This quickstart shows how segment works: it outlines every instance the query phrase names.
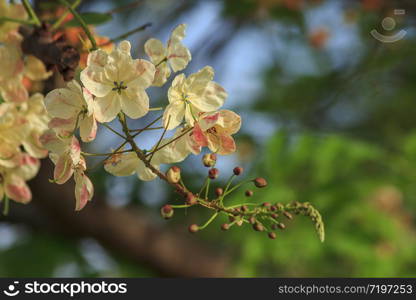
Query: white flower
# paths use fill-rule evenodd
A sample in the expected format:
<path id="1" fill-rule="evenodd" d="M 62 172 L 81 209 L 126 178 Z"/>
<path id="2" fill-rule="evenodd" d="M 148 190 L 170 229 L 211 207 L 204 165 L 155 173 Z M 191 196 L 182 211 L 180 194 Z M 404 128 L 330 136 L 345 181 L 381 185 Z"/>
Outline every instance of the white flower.
<path id="1" fill-rule="evenodd" d="M 74 80 L 67 84 L 67 88 L 56 89 L 47 94 L 44 101 L 46 109 L 53 118 L 49 124 L 49 127 L 57 131 L 60 136 L 69 136 L 79 127 L 82 141 L 89 142 L 95 139 L 97 130 L 97 125 L 94 112 L 94 101 L 92 95 L 84 87 L 84 89 Z"/>
<path id="2" fill-rule="evenodd" d="M 202 113 L 215 111 L 223 105 L 227 95 L 224 89 L 218 84 L 212 81 L 214 76 L 214 72 L 212 68 L 207 66 L 196 73 L 191 75 L 187 79 L 184 74 L 177 75 L 171 84 L 173 85 L 169 88 L 168 95 L 169 104 L 166 108 L 163 116 L 164 126 L 169 130 L 178 126 L 184 119 L 188 125 L 193 126 L 194 122 L 198 117 Z"/>
<path id="3" fill-rule="evenodd" d="M 81 73 L 81 80 L 85 87 L 95 96 L 95 109 L 96 119 L 100 122 L 109 122 L 115 118 L 120 111 L 122 111 L 131 118 L 135 119 L 146 115 L 149 110 L 149 98 L 145 91 L 153 82 L 155 71 L 154 65 L 148 61 L 141 59 L 137 59 L 133 60 L 130 53 L 131 47 L 129 41 L 123 41 L 118 46 L 111 54 L 107 54 L 104 50 L 97 50 L 89 54 L 86 68 Z"/>
<path id="4" fill-rule="evenodd" d="M 187 66 L 191 59 L 191 54 L 188 48 L 185 47 L 181 42 L 185 36 L 186 24 L 179 24 L 172 32 L 166 48 L 161 41 L 153 38 L 148 40 L 145 44 L 144 47 L 146 53 L 149 57 L 156 67 L 156 72 L 153 84 L 155 86 L 162 86 L 167 80 L 171 73 L 170 66 L 175 73 L 182 70 Z"/>

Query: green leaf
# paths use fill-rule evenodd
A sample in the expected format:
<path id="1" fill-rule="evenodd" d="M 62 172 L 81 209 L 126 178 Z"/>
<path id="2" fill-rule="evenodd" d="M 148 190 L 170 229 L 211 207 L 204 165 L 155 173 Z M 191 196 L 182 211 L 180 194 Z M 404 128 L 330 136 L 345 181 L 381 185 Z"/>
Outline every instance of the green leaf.
<path id="1" fill-rule="evenodd" d="M 83 19 L 87 25 L 100 25 L 112 20 L 112 16 L 110 14 L 102 13 L 91 12 L 87 12 L 85 13 L 81 13 L 80 15 Z M 73 19 L 65 24 L 66 27 L 72 27 L 79 26 L 79 22 L 75 19 Z"/>

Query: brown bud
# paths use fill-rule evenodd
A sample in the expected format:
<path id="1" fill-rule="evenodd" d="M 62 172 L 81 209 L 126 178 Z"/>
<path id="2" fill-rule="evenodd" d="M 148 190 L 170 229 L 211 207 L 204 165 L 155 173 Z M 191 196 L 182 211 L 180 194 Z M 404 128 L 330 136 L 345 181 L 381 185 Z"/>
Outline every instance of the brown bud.
<path id="1" fill-rule="evenodd" d="M 278 214 L 272 213 L 270 216 L 275 219 L 277 219 L 279 217 Z"/>
<path id="2" fill-rule="evenodd" d="M 243 173 L 243 168 L 241 167 L 235 167 L 233 170 L 234 175 L 238 176 Z"/>
<path id="3" fill-rule="evenodd" d="M 277 211 L 277 207 L 274 205 L 270 207 L 270 210 L 273 211 Z"/>
<path id="4" fill-rule="evenodd" d="M 228 217 L 230 222 L 234 222 L 236 220 L 234 216 L 230 216 Z"/>
<path id="5" fill-rule="evenodd" d="M 187 205 L 195 205 L 197 202 L 197 200 L 194 194 L 190 192 L 189 191 L 186 195 L 186 199 L 185 201 Z"/>
<path id="6" fill-rule="evenodd" d="M 219 197 L 223 195 L 223 189 L 221 188 L 216 188 L 215 190 L 215 194 Z"/>
<path id="7" fill-rule="evenodd" d="M 285 211 L 284 213 L 283 211 L 283 214 L 287 219 L 292 220 L 293 218 L 292 214 L 290 214 L 290 213 Z"/>
<path id="8" fill-rule="evenodd" d="M 230 226 L 229 224 L 225 223 L 221 225 L 221 229 L 224 231 L 225 231 L 229 230 Z"/>
<path id="9" fill-rule="evenodd" d="M 253 195 L 253 191 L 252 190 L 248 190 L 245 192 L 245 196 L 248 197 L 252 197 Z"/>
<path id="10" fill-rule="evenodd" d="M 256 223 L 256 218 L 253 216 L 252 215 L 249 219 L 249 223 L 253 225 Z"/>
<path id="11" fill-rule="evenodd" d="M 256 231 L 260 231 L 258 232 L 264 231 L 264 229 L 263 225 L 259 223 L 255 223 L 253 226 L 253 229 Z"/>
<path id="12" fill-rule="evenodd" d="M 253 180 L 255 181 L 253 181 L 256 187 L 258 188 L 262 188 L 267 186 L 267 182 L 264 178 L 260 177 L 257 178 Z"/>
<path id="13" fill-rule="evenodd" d="M 217 159 L 217 155 L 214 153 L 208 153 L 210 154 L 205 154 L 202 159 L 202 161 L 205 167 L 214 167 L 216 163 Z"/>
<path id="14" fill-rule="evenodd" d="M 286 227 L 284 223 L 279 223 L 278 226 L 281 230 L 284 230 Z"/>
<path id="15" fill-rule="evenodd" d="M 198 225 L 194 224 L 193 224 L 189 226 L 188 229 L 190 233 L 195 233 L 200 230 L 199 229 Z"/>
<path id="16" fill-rule="evenodd" d="M 169 183 L 177 183 L 180 181 L 181 177 L 181 169 L 177 166 L 171 166 L 166 173 L 166 176 Z"/>
<path id="17" fill-rule="evenodd" d="M 241 209 L 243 212 L 247 212 L 249 209 L 247 205 L 243 205 L 242 207 L 241 205 Z"/>
<path id="18" fill-rule="evenodd" d="M 211 168 L 208 173 L 208 177 L 211 179 L 216 179 L 219 175 L 219 170 L 216 168 Z"/>
<path id="19" fill-rule="evenodd" d="M 173 217 L 174 211 L 172 207 L 172 206 L 167 204 L 162 207 L 160 211 L 163 218 L 165 219 L 169 219 Z"/>
<path id="20" fill-rule="evenodd" d="M 268 235 L 269 238 L 272 239 L 276 239 L 276 233 L 272 232 L 269 232 Z"/>
<path id="21" fill-rule="evenodd" d="M 270 207 L 271 205 L 269 202 L 265 202 L 261 205 L 264 207 Z"/>

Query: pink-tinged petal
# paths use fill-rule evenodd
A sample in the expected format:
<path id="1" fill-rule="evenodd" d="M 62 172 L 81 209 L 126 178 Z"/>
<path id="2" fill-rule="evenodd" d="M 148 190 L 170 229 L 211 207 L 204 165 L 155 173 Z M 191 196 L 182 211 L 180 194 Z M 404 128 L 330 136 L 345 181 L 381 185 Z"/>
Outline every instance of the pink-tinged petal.
<path id="1" fill-rule="evenodd" d="M 104 162 L 104 169 L 109 173 L 115 176 L 129 176 L 134 174 L 139 164 L 139 160 L 135 152 L 128 152 L 127 153 L 117 154 L 113 155 Z"/>
<path id="2" fill-rule="evenodd" d="M 68 181 L 71 177 L 74 171 L 72 161 L 69 155 L 68 154 L 64 154 L 60 156 L 59 157 L 56 163 L 56 165 L 54 171 L 54 179 L 55 183 L 59 184 L 63 184 Z"/>
<path id="3" fill-rule="evenodd" d="M 144 46 L 144 50 L 147 55 L 155 65 L 157 64 L 165 58 L 167 54 L 166 52 L 166 48 L 164 46 L 161 41 L 153 38 L 147 40 Z"/>
<path id="4" fill-rule="evenodd" d="M 79 85 L 71 82 L 67 88 L 61 88 L 53 90 L 46 95 L 44 102 L 46 109 L 50 116 L 64 119 L 75 118 L 82 109 L 82 105 L 83 103 L 81 91 Z"/>
<path id="5" fill-rule="evenodd" d="M 72 160 L 73 165 L 76 166 L 79 162 L 81 158 L 81 148 L 80 144 L 78 140 L 74 135 L 71 140 L 69 153 Z"/>
<path id="6" fill-rule="evenodd" d="M 154 86 L 160 87 L 164 85 L 171 74 L 170 68 L 168 67 L 166 62 L 164 62 L 160 64 L 156 69 L 154 80 L 152 84 Z"/>
<path id="7" fill-rule="evenodd" d="M 15 201 L 21 203 L 25 204 L 31 201 L 32 195 L 30 190 L 25 181 L 20 177 L 16 175 L 11 175 L 6 178 L 5 183 L 5 192 L 6 196 Z"/>
<path id="8" fill-rule="evenodd" d="M 46 150 L 43 146 L 40 141 L 40 133 L 36 132 L 32 132 L 28 138 L 27 137 L 26 141 L 22 141 L 22 144 L 27 153 L 32 156 L 38 158 L 45 158 L 48 154 L 48 150 Z"/>
<path id="9" fill-rule="evenodd" d="M 52 130 L 50 129 L 40 136 L 40 141 L 43 146 L 50 151 L 58 154 L 62 154 L 66 149 L 67 145 L 64 141 L 57 137 L 56 133 Z"/>
<path id="10" fill-rule="evenodd" d="M 209 146 L 208 145 L 208 140 L 206 136 L 204 131 L 201 128 L 198 123 L 195 123 L 194 128 L 191 134 L 191 136 L 195 142 L 195 143 L 201 147 Z"/>
<path id="11" fill-rule="evenodd" d="M 92 183 L 90 179 L 82 172 L 76 172 L 74 177 L 75 181 L 75 191 L 76 205 L 75 210 L 78 211 L 82 210 L 88 202 L 92 199 L 94 192 L 94 188 Z"/>
<path id="12" fill-rule="evenodd" d="M 145 89 L 151 86 L 154 80 L 154 78 L 156 70 L 154 64 L 146 60 L 142 59 L 137 59 L 133 61 L 135 69 L 135 74 L 134 79 L 128 82 L 126 86 L 133 87 L 137 87 L 143 89 Z"/>
<path id="13" fill-rule="evenodd" d="M 85 87 L 94 95 L 97 97 L 103 97 L 109 94 L 112 90 L 113 86 L 109 82 L 105 81 L 105 76 L 103 68 L 98 66 L 93 65 L 86 68 L 81 72 L 80 78 Z"/>
<path id="14" fill-rule="evenodd" d="M 90 142 L 94 140 L 96 136 L 97 130 L 97 123 L 93 115 L 92 116 L 88 116 L 83 118 L 80 122 L 80 134 L 82 141 L 86 142 Z"/>
<path id="15" fill-rule="evenodd" d="M 107 96 L 100 98 L 97 97 L 94 102 L 94 106 L 95 116 L 98 122 L 104 123 L 105 122 L 109 122 L 113 120 L 121 110 L 120 98 L 118 94 L 115 92 L 110 92 Z"/>
<path id="16" fill-rule="evenodd" d="M 221 135 L 217 138 L 219 138 L 219 147 L 217 153 L 220 155 L 228 155 L 235 152 L 236 150 L 236 145 L 234 140 L 231 136 L 227 135 Z M 212 151 L 214 151 L 214 149 L 209 149 Z"/>
<path id="17" fill-rule="evenodd" d="M 0 87 L 1 95 L 6 102 L 22 103 L 28 100 L 28 93 L 25 87 L 17 80 L 16 81 L 16 82 L 5 84 L 4 85 Z"/>
<path id="18" fill-rule="evenodd" d="M 40 167 L 40 161 L 37 159 L 25 153 L 22 153 L 19 157 L 19 163 L 16 169 L 15 170 L 16 174 L 24 180 L 29 180 L 36 176 Z"/>
<path id="19" fill-rule="evenodd" d="M 231 135 L 232 134 L 236 134 L 234 133 L 238 132 L 241 126 L 241 117 L 237 114 L 232 111 L 228 110 L 223 110 L 219 111 L 220 115 L 218 120 L 217 125 L 222 127 L 223 129 L 222 131 L 227 133 Z"/>
<path id="20" fill-rule="evenodd" d="M 201 121 L 199 122 L 200 124 L 201 129 L 204 131 L 206 131 L 216 125 L 219 119 L 220 115 L 217 111 L 216 113 L 206 114 L 203 115 Z"/>

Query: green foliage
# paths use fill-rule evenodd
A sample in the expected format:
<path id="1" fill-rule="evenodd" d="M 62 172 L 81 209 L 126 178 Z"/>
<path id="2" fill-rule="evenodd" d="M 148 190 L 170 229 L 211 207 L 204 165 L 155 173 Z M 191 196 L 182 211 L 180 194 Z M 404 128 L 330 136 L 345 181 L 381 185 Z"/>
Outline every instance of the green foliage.
<path id="1" fill-rule="evenodd" d="M 404 276 L 415 276 L 412 253 L 416 250 L 415 236 L 408 224 L 409 215 L 405 208 L 407 201 L 407 190 L 401 186 L 407 181 L 402 169 L 393 167 L 401 160 L 409 158 L 415 159 L 416 143 L 414 134 L 405 140 L 404 152 L 397 155 L 388 153 L 381 148 L 367 143 L 334 135 L 320 136 L 305 134 L 293 136 L 282 130 L 270 140 L 262 166 L 259 170 L 269 179 L 269 187 L 263 191 L 256 192 L 254 198 L 260 201 L 307 201 L 314 205 L 322 214 L 326 229 L 326 242 L 321 245 L 317 239 L 307 219 L 299 218 L 286 222 L 286 231 L 280 233 L 275 241 L 267 241 L 257 233 L 238 230 L 233 231 L 233 240 L 240 245 L 240 256 L 237 260 L 237 271 L 240 276 Z M 415 176 L 416 171 L 408 168 Z"/>

